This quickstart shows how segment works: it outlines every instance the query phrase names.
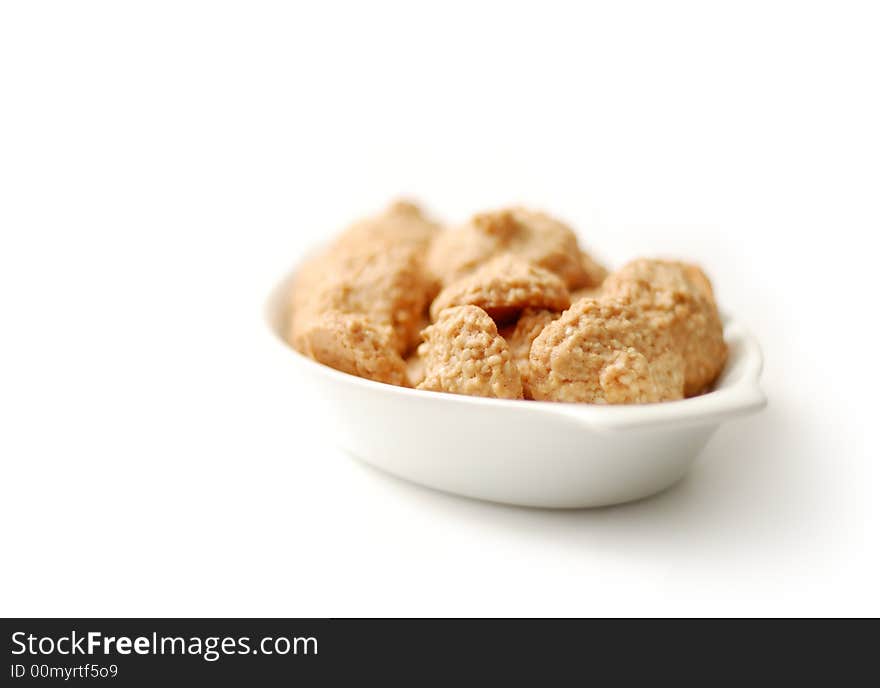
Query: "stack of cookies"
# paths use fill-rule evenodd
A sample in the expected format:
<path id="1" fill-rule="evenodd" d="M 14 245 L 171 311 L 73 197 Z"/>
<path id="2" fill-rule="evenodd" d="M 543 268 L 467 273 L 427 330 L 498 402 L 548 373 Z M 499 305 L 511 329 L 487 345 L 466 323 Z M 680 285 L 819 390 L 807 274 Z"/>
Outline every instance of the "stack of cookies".
<path id="1" fill-rule="evenodd" d="M 380 215 L 356 223 L 298 271 L 292 290 L 289 341 L 297 350 L 319 362 L 345 372 L 381 382 L 426 390 L 498 398 L 610 404 L 647 403 L 680 399 L 709 391 L 726 362 L 727 350 L 710 281 L 698 267 L 680 262 L 637 259 L 610 274 L 580 246 L 573 230 L 547 214 L 516 208 L 478 214 L 462 226 L 444 229 L 411 203 L 397 202 Z"/>

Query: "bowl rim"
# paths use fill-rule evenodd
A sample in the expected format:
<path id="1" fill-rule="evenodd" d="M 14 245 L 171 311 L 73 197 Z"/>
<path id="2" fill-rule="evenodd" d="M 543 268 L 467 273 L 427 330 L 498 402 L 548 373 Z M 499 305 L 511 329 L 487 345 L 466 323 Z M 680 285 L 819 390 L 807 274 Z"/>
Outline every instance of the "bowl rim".
<path id="1" fill-rule="evenodd" d="M 283 331 L 287 315 L 288 296 L 298 265 L 289 269 L 274 285 L 263 303 L 263 321 L 275 346 L 276 352 L 285 354 L 288 360 L 328 378 L 372 392 L 425 400 L 429 399 L 486 408 L 530 410 L 572 417 L 596 430 L 615 431 L 645 428 L 716 424 L 729 418 L 757 412 L 766 406 L 767 399 L 760 385 L 763 362 L 762 352 L 756 338 L 740 323 L 723 312 L 724 337 L 730 349 L 727 361 L 713 390 L 704 394 L 680 400 L 653 403 L 617 405 L 525 400 L 500 399 L 415 389 L 379 382 L 340 371 L 313 360 L 295 350 L 286 340 Z"/>

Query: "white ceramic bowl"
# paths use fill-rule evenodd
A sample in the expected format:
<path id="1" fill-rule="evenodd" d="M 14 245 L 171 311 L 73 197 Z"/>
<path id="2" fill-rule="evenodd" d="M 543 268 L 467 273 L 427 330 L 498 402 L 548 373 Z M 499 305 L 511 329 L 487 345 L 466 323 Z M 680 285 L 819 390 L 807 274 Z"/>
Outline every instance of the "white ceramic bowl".
<path id="1" fill-rule="evenodd" d="M 645 497 L 664 490 L 681 479 L 722 421 L 761 410 L 767 401 L 758 384 L 763 361 L 758 343 L 731 319 L 725 323 L 725 336 L 730 348 L 729 360 L 713 392 L 685 400 L 655 404 L 614 406 L 490 399 L 408 389 L 367 380 L 321 365 L 295 351 L 284 340 L 291 275 L 276 287 L 266 305 L 266 317 L 274 341 L 272 347 L 279 359 L 279 373 L 290 377 L 291 393 L 302 394 L 304 388 L 333 420 L 337 431 L 333 439 L 351 454 L 376 467 L 413 482 L 463 496 L 530 507 L 573 508 L 611 505 Z"/>

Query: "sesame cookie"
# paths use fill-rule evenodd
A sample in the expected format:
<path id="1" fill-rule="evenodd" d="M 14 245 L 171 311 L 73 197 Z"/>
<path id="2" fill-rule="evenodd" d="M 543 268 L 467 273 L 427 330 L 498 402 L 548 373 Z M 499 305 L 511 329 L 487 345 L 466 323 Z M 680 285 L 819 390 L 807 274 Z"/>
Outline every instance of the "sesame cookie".
<path id="1" fill-rule="evenodd" d="M 596 276 L 588 273 L 575 234 L 568 226 L 545 214 L 520 208 L 514 208 L 499 211 L 479 214 L 464 226 L 438 233 L 428 253 L 428 267 L 446 286 L 472 272 L 485 262 L 502 253 L 512 253 L 554 273 L 562 279 L 568 288 L 591 287 Z"/>
<path id="2" fill-rule="evenodd" d="M 640 306 L 652 329 L 666 331 L 685 360 L 685 396 L 693 396 L 706 391 L 712 384 L 724 366 L 727 356 L 727 347 L 723 337 L 723 327 L 709 279 L 698 267 L 681 262 L 639 259 L 629 263 L 606 279 L 603 285 L 603 294 L 625 298 Z"/>
<path id="3" fill-rule="evenodd" d="M 607 404 L 647 403 L 683 398 L 684 363 L 663 333 L 652 330 L 644 319 L 638 306 L 624 300 L 582 298 L 556 320 L 547 324 L 533 342 L 529 354 L 528 386 L 533 399 L 542 400 Z"/>
<path id="4" fill-rule="evenodd" d="M 414 245 L 422 250 L 426 250 L 429 244 L 440 229 L 440 225 L 427 217 L 418 205 L 408 201 L 400 200 L 394 202 L 381 214 L 358 221 L 349 227 L 335 242 L 337 247 L 342 250 L 357 243 L 371 242 L 376 243 L 405 243 Z"/>
<path id="5" fill-rule="evenodd" d="M 495 323 L 484 310 L 472 305 L 465 305 L 446 309 L 440 313 L 437 321 L 422 332 L 423 342 L 417 350 L 425 365 L 425 379 L 418 385 L 418 389 L 488 397 L 511 399 L 522 399 L 523 395 L 519 372 L 506 342 L 498 333 Z"/>
<path id="6" fill-rule="evenodd" d="M 329 311 L 362 315 L 377 329 L 386 333 L 393 350 L 402 355 L 416 345 L 426 309 L 437 288 L 436 282 L 426 274 L 424 261 L 428 245 L 437 226 L 424 218 L 416 207 L 409 204 L 397 203 L 383 214 L 357 223 L 344 233 L 325 251 L 305 264 L 298 274 L 293 288 L 291 337 L 295 340 L 302 329 L 310 326 L 312 320 Z"/>
<path id="7" fill-rule="evenodd" d="M 314 318 L 297 332 L 293 342 L 296 349 L 318 362 L 344 372 L 377 381 L 407 387 L 407 367 L 401 356 L 390 346 L 386 334 L 379 330 L 364 316 L 336 311 L 327 311 Z"/>
<path id="8" fill-rule="evenodd" d="M 525 308 L 544 308 L 561 311 L 570 306 L 570 296 L 563 281 L 553 273 L 534 265 L 523 259 L 511 254 L 502 254 L 484 264 L 472 273 L 445 287 L 431 304 L 431 315 L 435 320 L 441 311 L 452 306 L 471 304 L 480 307 L 497 321 L 507 319 Z"/>

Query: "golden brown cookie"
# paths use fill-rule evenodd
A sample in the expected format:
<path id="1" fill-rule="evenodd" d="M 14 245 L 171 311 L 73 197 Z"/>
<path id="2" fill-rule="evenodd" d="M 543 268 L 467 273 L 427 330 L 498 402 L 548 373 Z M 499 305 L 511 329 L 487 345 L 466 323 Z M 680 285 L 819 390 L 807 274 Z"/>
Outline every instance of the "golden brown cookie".
<path id="1" fill-rule="evenodd" d="M 517 366 L 522 380 L 524 397 L 528 400 L 532 398 L 528 383 L 529 373 L 529 354 L 533 342 L 548 324 L 559 317 L 559 313 L 544 309 L 536 309 L 530 308 L 523 311 L 515 325 L 507 330 L 504 335 Z"/>
<path id="2" fill-rule="evenodd" d="M 342 250 L 357 243 L 369 242 L 374 243 L 405 243 L 415 245 L 424 251 L 440 229 L 440 225 L 427 217 L 418 205 L 405 200 L 398 200 L 389 205 L 383 213 L 355 222 L 335 241 L 335 248 Z"/>
<path id="3" fill-rule="evenodd" d="M 727 358 L 727 347 L 723 337 L 723 327 L 709 279 L 697 266 L 679 262 L 643 259 L 639 259 L 629 263 L 606 279 L 602 290 L 603 294 L 628 299 L 642 309 L 650 327 L 668 334 L 685 361 L 685 396 L 693 396 L 708 390 L 723 368 Z"/>
<path id="4" fill-rule="evenodd" d="M 592 287 L 595 276 L 588 273 L 574 232 L 563 223 L 543 213 L 517 208 L 479 214 L 464 226 L 438 233 L 428 253 L 428 268 L 446 285 L 456 281 L 495 256 L 504 253 L 512 253 L 554 273 L 562 279 L 568 288 Z"/>
<path id="5" fill-rule="evenodd" d="M 431 315 L 434 320 L 443 309 L 459 305 L 477 305 L 498 321 L 506 320 L 525 308 L 543 308 L 560 311 L 570 306 L 569 293 L 561 279 L 553 273 L 538 267 L 512 254 L 502 254 L 484 264 L 472 273 L 445 287 L 431 304 Z"/>
<path id="6" fill-rule="evenodd" d="M 377 381 L 402 386 L 408 386 L 406 365 L 398 352 L 391 347 L 385 333 L 376 329 L 365 316 L 335 311 L 328 311 L 310 320 L 308 324 L 298 330 L 292 342 L 297 350 L 318 362 L 344 372 Z"/>
<path id="7" fill-rule="evenodd" d="M 440 313 L 436 323 L 425 329 L 422 333 L 424 340 L 418 351 L 425 364 L 425 379 L 418 385 L 418 389 L 497 398 L 522 399 L 523 395 L 519 373 L 506 342 L 498 333 L 496 325 L 486 312 L 476 306 L 466 305 L 447 309 Z"/>
<path id="8" fill-rule="evenodd" d="M 436 291 L 437 284 L 426 272 L 424 263 L 428 244 L 437 226 L 424 218 L 415 206 L 397 203 L 381 215 L 357 223 L 345 232 L 326 250 L 302 266 L 294 283 L 292 299 L 292 322 L 291 335 L 294 340 L 299 331 L 310 326 L 312 320 L 329 311 L 362 315 L 378 330 L 386 333 L 393 349 L 402 355 L 416 345 L 427 306 Z"/>
<path id="9" fill-rule="evenodd" d="M 655 402 L 683 398 L 684 363 L 664 335 L 651 329 L 637 306 L 623 300 L 585 298 L 578 301 L 556 320 L 546 325 L 533 342 L 530 350 L 528 384 L 532 397 L 537 400 L 615 404 Z"/>

